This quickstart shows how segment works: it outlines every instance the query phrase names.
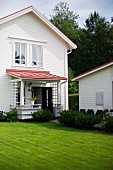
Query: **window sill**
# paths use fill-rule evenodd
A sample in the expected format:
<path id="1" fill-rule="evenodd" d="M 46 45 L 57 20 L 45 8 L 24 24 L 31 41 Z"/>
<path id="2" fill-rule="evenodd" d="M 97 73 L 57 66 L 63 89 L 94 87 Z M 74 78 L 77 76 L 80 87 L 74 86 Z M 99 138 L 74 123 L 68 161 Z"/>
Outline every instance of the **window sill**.
<path id="1" fill-rule="evenodd" d="M 30 68 L 35 69 L 44 69 L 44 67 L 38 66 L 32 66 L 20 65 L 12 65 L 12 67 L 16 68 L 20 67 L 18 68 L 25 68 L 32 69 Z"/>

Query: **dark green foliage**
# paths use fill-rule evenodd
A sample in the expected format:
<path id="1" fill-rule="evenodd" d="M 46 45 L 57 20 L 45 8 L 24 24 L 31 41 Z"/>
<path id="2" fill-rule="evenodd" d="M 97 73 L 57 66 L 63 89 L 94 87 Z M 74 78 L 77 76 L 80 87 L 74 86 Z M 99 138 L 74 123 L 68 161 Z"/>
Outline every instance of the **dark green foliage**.
<path id="1" fill-rule="evenodd" d="M 112 132 L 113 134 L 113 117 L 111 116 L 110 116 L 106 118 L 104 128 L 105 126 L 105 130 L 108 132 Z"/>
<path id="2" fill-rule="evenodd" d="M 39 110 L 37 111 L 32 113 L 32 115 L 35 121 L 42 122 L 47 122 L 51 120 L 52 118 L 52 113 L 50 111 L 46 110 Z"/>
<path id="3" fill-rule="evenodd" d="M 76 21 L 79 17 L 79 15 L 78 15 L 72 11 L 69 10 L 69 6 L 68 4 L 64 2 L 61 2 L 56 5 L 55 6 L 53 10 L 53 13 L 55 14 L 51 15 L 50 14 L 51 19 L 50 21 L 61 31 L 69 38 L 73 41 L 76 39 L 77 33 L 78 25 Z"/>
<path id="4" fill-rule="evenodd" d="M 17 112 L 16 108 L 12 108 L 14 109 L 11 109 L 11 111 L 7 112 L 7 121 L 14 122 L 16 122 L 18 120 L 17 117 Z"/>
<path id="5" fill-rule="evenodd" d="M 79 94 L 69 94 L 69 109 L 72 110 L 79 110 Z"/>
<path id="6" fill-rule="evenodd" d="M 86 115 L 88 114 L 85 115 L 81 113 L 80 113 L 76 115 L 75 120 L 75 127 L 82 129 L 93 129 L 93 126 L 96 124 L 101 122 L 102 118 L 98 116 L 99 117 L 92 115 Z"/>
<path id="7" fill-rule="evenodd" d="M 113 24 L 112 24 L 105 19 L 105 18 L 100 16 L 97 12 L 94 12 L 89 15 L 88 19 L 86 19 L 85 24 L 85 28 L 81 29 L 78 30 L 78 35 L 80 35 L 76 37 L 76 41 L 73 41 L 77 44 L 78 48 L 71 53 L 69 57 L 69 65 L 74 71 L 75 75 L 81 74 L 82 73 L 93 68 L 110 61 L 113 60 Z"/>
<path id="8" fill-rule="evenodd" d="M 64 125 L 66 126 L 75 127 L 75 117 L 77 113 L 73 111 L 67 110 L 63 110 L 65 111 L 60 112 L 59 122 Z"/>
<path id="9" fill-rule="evenodd" d="M 74 76 L 74 72 L 69 66 L 68 71 L 68 92 L 69 94 L 73 94 L 78 93 L 78 82 L 72 81 L 71 80 Z"/>
<path id="10" fill-rule="evenodd" d="M 7 120 L 6 114 L 2 111 L 0 111 L 0 122 L 3 122 Z"/>
<path id="11" fill-rule="evenodd" d="M 102 118 L 99 116 L 89 115 L 81 113 L 78 111 L 63 111 L 59 114 L 61 115 L 59 119 L 59 122 L 64 125 L 67 126 L 75 127 L 81 129 L 93 129 L 93 126 L 96 124 L 101 122 Z"/>

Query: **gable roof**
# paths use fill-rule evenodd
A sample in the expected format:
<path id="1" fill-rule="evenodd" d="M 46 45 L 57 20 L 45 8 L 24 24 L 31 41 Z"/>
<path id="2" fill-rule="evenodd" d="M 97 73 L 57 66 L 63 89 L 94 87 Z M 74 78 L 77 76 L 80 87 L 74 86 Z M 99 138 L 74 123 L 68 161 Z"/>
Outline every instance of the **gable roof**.
<path id="1" fill-rule="evenodd" d="M 29 7 L 23 9 L 9 15 L 2 18 L 0 18 L 0 24 L 6 23 L 7 22 L 18 17 L 28 13 L 31 12 L 32 12 L 39 18 L 47 25 L 57 34 L 69 45 L 69 48 L 74 49 L 75 49 L 78 47 L 65 35 L 55 26 L 43 15 L 35 8 L 33 6 L 29 6 Z"/>
<path id="2" fill-rule="evenodd" d="M 111 61 L 106 63 L 92 69 L 83 73 L 78 75 L 73 78 L 72 77 L 72 81 L 78 81 L 79 79 L 84 77 L 88 75 L 103 69 L 112 65 L 113 65 L 113 60 Z"/>
<path id="3" fill-rule="evenodd" d="M 48 71 L 43 71 L 29 70 L 24 70 L 10 69 L 6 69 L 6 73 L 9 75 L 19 78 L 26 79 L 31 79 L 46 80 L 67 80 L 67 78 L 66 77 L 62 77 L 57 75 L 50 74 L 50 72 Z"/>

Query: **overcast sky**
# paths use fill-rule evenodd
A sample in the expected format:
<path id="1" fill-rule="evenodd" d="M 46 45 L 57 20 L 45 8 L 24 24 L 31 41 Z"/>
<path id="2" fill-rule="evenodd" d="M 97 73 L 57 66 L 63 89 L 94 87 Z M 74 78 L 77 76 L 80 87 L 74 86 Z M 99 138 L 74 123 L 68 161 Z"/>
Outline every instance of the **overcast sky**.
<path id="1" fill-rule="evenodd" d="M 69 9 L 77 13 L 77 15 L 78 13 L 80 18 L 77 21 L 80 27 L 83 27 L 83 25 L 85 21 L 88 17 L 91 12 L 95 11 L 99 12 L 100 15 L 104 17 L 105 17 L 109 22 L 112 16 L 113 18 L 113 0 L 63 0 L 69 4 Z M 0 18 L 10 14 L 26 7 L 32 5 L 43 14 L 48 18 L 49 18 L 49 16 L 53 14 L 52 10 L 56 4 L 62 0 L 0 0 Z"/>

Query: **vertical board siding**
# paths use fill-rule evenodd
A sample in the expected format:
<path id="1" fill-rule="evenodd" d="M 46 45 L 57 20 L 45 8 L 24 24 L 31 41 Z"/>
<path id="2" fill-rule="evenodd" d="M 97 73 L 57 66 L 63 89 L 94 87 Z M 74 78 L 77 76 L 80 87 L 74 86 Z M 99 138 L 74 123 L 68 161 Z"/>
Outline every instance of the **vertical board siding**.
<path id="1" fill-rule="evenodd" d="M 1 107 L 5 110 L 10 104 L 10 96 L 9 98 L 10 92 L 9 83 L 10 77 L 6 75 L 6 69 L 9 68 L 18 68 L 22 69 L 25 67 L 13 67 L 12 62 L 13 52 L 13 48 L 12 50 L 13 44 L 11 38 L 7 38 L 10 36 L 20 38 L 30 39 L 34 39 L 38 41 L 46 42 L 44 46 L 43 67 L 44 65 L 43 69 L 49 71 L 53 74 L 61 76 L 68 76 L 66 75 L 65 74 L 65 57 L 67 57 L 65 54 L 66 47 L 65 42 L 44 23 L 39 19 L 31 12 L 31 13 L 26 14 L 10 21 L 5 23 L 5 24 L 0 25 L 0 58 L 2 59 L 0 63 L 0 109 L 1 111 Z M 62 92 L 61 97 L 62 95 L 62 102 L 64 106 L 65 104 L 65 87 L 66 86 L 62 85 Z M 32 69 L 33 68 L 27 67 L 25 68 L 28 69 Z M 1 85 L 2 80 L 5 85 Z M 5 102 L 7 98 L 7 103 L 7 107 Z M 1 99 L 4 98 L 4 100 Z"/>

